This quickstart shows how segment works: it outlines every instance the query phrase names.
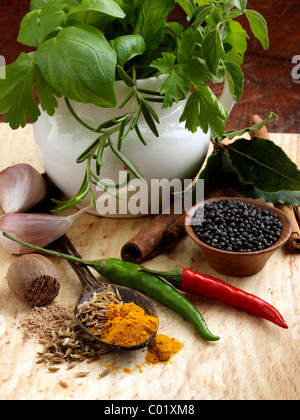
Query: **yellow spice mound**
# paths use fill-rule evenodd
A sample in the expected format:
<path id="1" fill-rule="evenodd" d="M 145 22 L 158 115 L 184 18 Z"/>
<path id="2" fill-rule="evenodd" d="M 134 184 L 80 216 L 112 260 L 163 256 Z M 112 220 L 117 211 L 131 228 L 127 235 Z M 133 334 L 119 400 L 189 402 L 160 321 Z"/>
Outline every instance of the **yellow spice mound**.
<path id="1" fill-rule="evenodd" d="M 143 309 L 131 302 L 129 303 L 125 303 L 121 305 L 115 304 L 110 304 L 107 316 L 108 320 L 103 328 L 101 339 L 108 344 L 126 347 L 134 346 L 147 340 L 158 330 L 158 317 L 147 315 Z"/>
<path id="2" fill-rule="evenodd" d="M 155 364 L 161 362 L 166 362 L 170 359 L 172 355 L 179 352 L 184 345 L 173 338 L 166 335 L 158 334 L 151 343 L 148 347 L 148 353 L 146 357 L 146 362 Z"/>

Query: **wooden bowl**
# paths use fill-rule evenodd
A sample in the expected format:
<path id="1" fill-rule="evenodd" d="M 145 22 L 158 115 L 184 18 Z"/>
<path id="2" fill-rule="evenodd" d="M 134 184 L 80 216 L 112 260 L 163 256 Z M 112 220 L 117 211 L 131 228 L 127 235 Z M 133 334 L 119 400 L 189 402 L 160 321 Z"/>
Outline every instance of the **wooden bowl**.
<path id="1" fill-rule="evenodd" d="M 284 245 L 288 240 L 292 232 L 292 226 L 290 220 L 282 211 L 263 202 L 246 198 L 234 197 L 219 197 L 210 199 L 197 203 L 187 214 L 185 222 L 185 228 L 187 233 L 193 241 L 197 243 L 200 247 L 211 267 L 218 272 L 225 275 L 239 277 L 250 276 L 255 274 L 262 270 L 269 259 L 277 249 Z M 219 200 L 241 201 L 245 203 L 254 205 L 258 208 L 277 214 L 278 218 L 282 225 L 282 230 L 281 235 L 277 242 L 271 246 L 262 250 L 250 252 L 234 252 L 217 249 L 206 244 L 194 233 L 193 228 L 191 224 L 191 220 L 198 208 L 211 203 L 221 201 Z"/>

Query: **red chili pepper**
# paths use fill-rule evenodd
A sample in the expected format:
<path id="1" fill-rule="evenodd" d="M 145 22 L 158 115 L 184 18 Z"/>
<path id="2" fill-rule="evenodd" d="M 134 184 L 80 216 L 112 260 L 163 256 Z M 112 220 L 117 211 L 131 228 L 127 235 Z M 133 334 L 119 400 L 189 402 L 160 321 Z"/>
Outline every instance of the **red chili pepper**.
<path id="1" fill-rule="evenodd" d="M 164 271 L 155 271 L 147 269 L 143 270 L 149 273 L 159 275 L 170 283 L 176 288 L 188 293 L 201 296 L 221 302 L 259 317 L 267 320 L 287 330 L 288 326 L 277 309 L 265 301 L 254 295 L 237 288 L 219 279 L 193 271 L 185 268 L 162 272 Z"/>

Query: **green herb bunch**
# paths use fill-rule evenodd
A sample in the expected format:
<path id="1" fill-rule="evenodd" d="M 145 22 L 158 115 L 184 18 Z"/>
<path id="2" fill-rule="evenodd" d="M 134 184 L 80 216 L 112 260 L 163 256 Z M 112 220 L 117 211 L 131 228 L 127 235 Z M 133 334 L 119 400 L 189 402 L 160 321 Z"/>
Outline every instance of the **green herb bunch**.
<path id="1" fill-rule="evenodd" d="M 58 105 L 57 98 L 64 98 L 71 113 L 78 122 L 100 136 L 78 157 L 77 162 L 88 162 L 83 182 L 76 196 L 63 204 L 62 208 L 73 206 L 90 193 L 95 204 L 91 185 L 96 184 L 105 190 L 109 187 L 101 183 L 100 175 L 104 149 L 109 147 L 135 176 L 143 180 L 143 176 L 122 152 L 122 144 L 128 133 L 134 130 L 143 144 L 147 144 L 139 128 L 139 120 L 142 115 L 155 136 L 159 137 L 159 118 L 151 105 L 152 102 L 161 102 L 163 109 L 188 97 L 180 122 L 184 122 L 187 130 L 195 133 L 199 127 L 206 133 L 210 130 L 216 144 L 224 138 L 228 114 L 210 88 L 209 83 L 222 83 L 226 76 L 234 100 L 238 102 L 242 95 L 244 79 L 241 67 L 247 47 L 247 33 L 236 19 L 245 13 L 255 37 L 261 42 L 263 48 L 267 50 L 269 43 L 267 26 L 263 17 L 256 11 L 247 9 L 247 0 L 223 0 L 209 1 L 179 0 L 31 0 L 30 11 L 22 20 L 18 38 L 19 42 L 34 49 L 31 53 L 21 53 L 17 60 L 6 67 L 6 79 L 0 80 L 0 113 L 5 114 L 4 120 L 14 129 L 25 126 L 28 120 L 35 123 L 41 114 L 35 98 L 36 91 L 42 109 L 53 116 Z M 100 107 L 113 107 L 117 106 L 114 84 L 116 80 L 123 80 L 130 88 L 130 93 L 119 106 L 120 114 L 94 128 L 80 118 L 73 109 L 70 100 L 94 104 Z M 136 79 L 160 75 L 165 74 L 165 80 L 159 92 L 138 89 Z M 176 3 L 186 12 L 188 25 L 184 28 L 179 22 L 169 22 L 168 18 Z M 118 133 L 118 144 L 112 144 L 111 135 Z M 131 111 L 122 113 L 122 108 L 129 103 Z M 91 161 L 96 161 L 96 171 L 92 170 Z"/>
<path id="2" fill-rule="evenodd" d="M 245 12 L 254 34 L 261 42 L 264 48 L 268 48 L 268 38 L 266 22 L 257 12 L 246 9 L 246 1 L 217 0 L 212 2 L 202 1 L 199 6 L 192 0 L 32 0 L 29 13 L 24 17 L 19 31 L 18 42 L 36 49 L 33 53 L 20 55 L 16 62 L 7 67 L 7 79 L 0 82 L 1 98 L 0 112 L 6 114 L 5 119 L 13 129 L 26 125 L 26 116 L 34 123 L 41 114 L 34 99 L 34 86 L 36 87 L 42 108 L 50 115 L 54 114 L 57 103 L 56 97 L 63 97 L 85 103 L 90 103 L 103 107 L 115 107 L 114 81 L 127 73 L 131 79 L 149 77 L 161 72 L 168 76 L 160 92 L 163 99 L 163 107 L 167 108 L 186 97 L 193 85 L 194 91 L 181 118 L 193 133 L 199 126 L 206 132 L 211 128 L 213 134 L 222 135 L 227 115 L 208 86 L 208 80 L 219 83 L 227 76 L 233 96 L 237 100 L 241 98 L 243 87 L 243 75 L 240 67 L 247 47 L 247 33 L 235 19 Z M 189 24 L 186 29 L 177 22 L 166 22 L 174 6 L 178 2 L 187 14 Z M 124 70 L 123 74 L 118 73 L 119 66 Z"/>

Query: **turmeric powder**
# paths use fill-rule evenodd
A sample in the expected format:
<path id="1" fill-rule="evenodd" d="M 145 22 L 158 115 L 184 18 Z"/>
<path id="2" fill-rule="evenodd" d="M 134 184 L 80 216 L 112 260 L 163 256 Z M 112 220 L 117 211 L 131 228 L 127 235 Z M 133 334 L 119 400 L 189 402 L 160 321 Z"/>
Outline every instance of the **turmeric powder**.
<path id="1" fill-rule="evenodd" d="M 108 344 L 125 347 L 129 347 L 137 345 L 146 341 L 154 334 L 158 331 L 158 317 L 147 315 L 143 309 L 132 302 L 129 303 L 125 303 L 121 305 L 115 304 L 109 304 L 109 308 L 107 315 L 108 320 L 103 327 L 101 339 Z"/>
<path id="2" fill-rule="evenodd" d="M 148 347 L 148 353 L 146 357 L 146 362 L 155 364 L 161 362 L 168 362 L 171 356 L 179 352 L 183 348 L 183 344 L 172 338 L 162 334 L 158 334 L 150 344 Z"/>

